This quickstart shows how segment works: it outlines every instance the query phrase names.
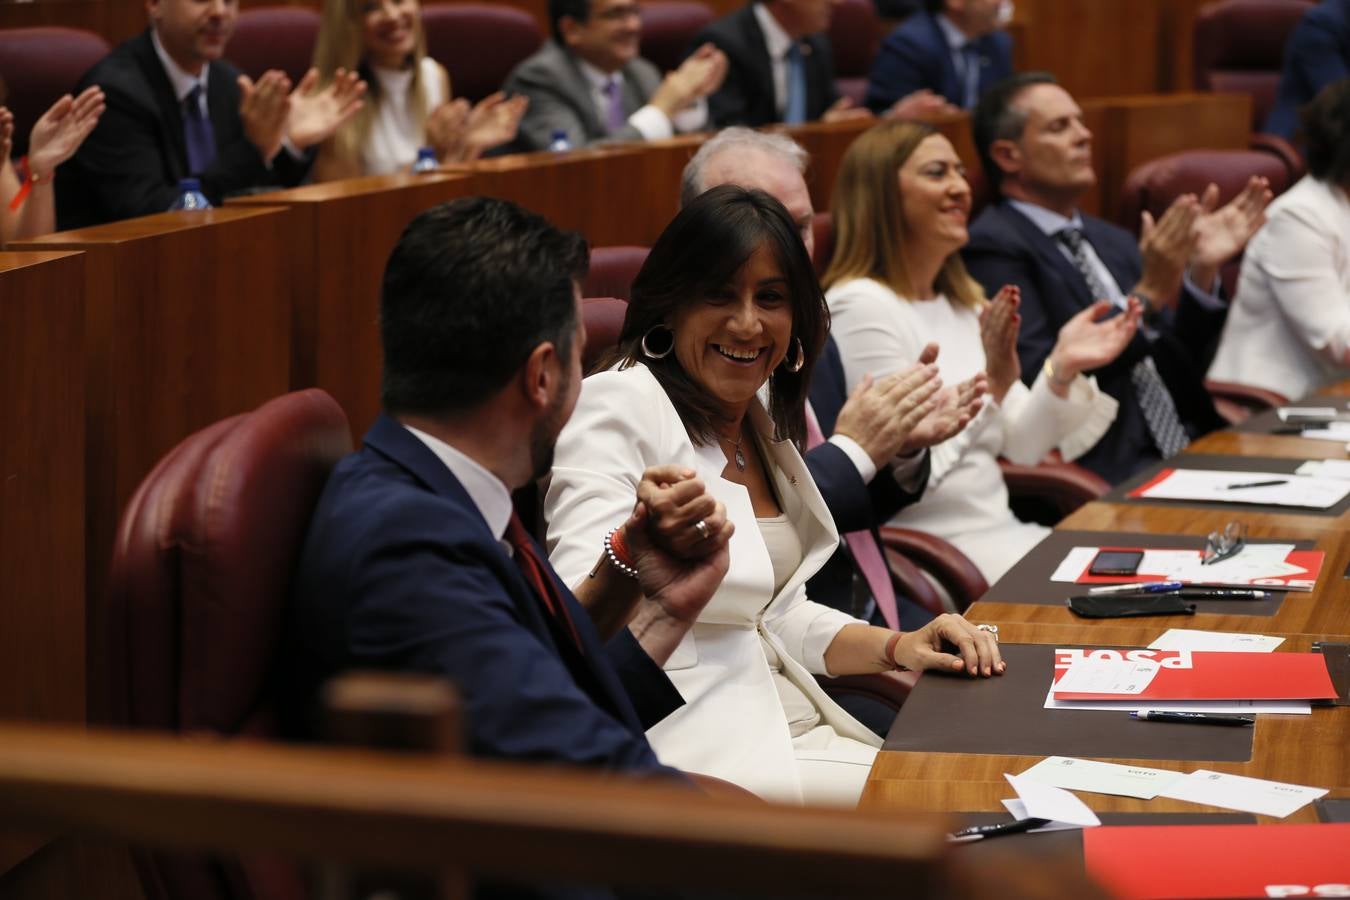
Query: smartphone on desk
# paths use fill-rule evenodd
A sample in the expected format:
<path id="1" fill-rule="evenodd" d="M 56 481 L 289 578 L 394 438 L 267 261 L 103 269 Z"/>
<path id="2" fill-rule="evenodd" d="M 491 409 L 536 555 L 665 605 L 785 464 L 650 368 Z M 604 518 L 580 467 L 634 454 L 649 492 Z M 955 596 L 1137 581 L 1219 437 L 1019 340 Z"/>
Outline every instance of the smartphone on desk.
<path id="1" fill-rule="evenodd" d="M 1089 574 L 1096 576 L 1132 576 L 1136 574 L 1144 555 L 1143 551 L 1133 550 L 1114 550 L 1104 549 L 1099 551 L 1089 567 Z"/>

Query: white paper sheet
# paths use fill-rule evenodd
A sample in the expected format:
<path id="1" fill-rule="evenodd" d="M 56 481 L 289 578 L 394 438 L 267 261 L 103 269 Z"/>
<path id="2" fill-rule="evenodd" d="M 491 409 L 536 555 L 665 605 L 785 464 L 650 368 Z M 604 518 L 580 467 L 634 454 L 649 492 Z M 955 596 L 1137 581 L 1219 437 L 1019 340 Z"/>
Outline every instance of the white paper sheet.
<path id="1" fill-rule="evenodd" d="M 1248 586 L 1262 579 L 1283 578 L 1307 572 L 1306 568 L 1286 562 L 1286 557 L 1297 548 L 1295 544 L 1247 544 L 1234 556 L 1207 566 L 1203 564 L 1203 551 L 1196 549 L 1145 549 L 1138 570 L 1139 575 L 1155 576 L 1195 584 L 1230 584 Z M 1101 548 L 1097 547 L 1073 547 L 1049 578 L 1052 582 L 1077 583 Z M 1120 583 L 1129 583 L 1133 578 L 1121 575 Z"/>
<path id="2" fill-rule="evenodd" d="M 1305 427 L 1300 436 L 1304 438 L 1335 441 L 1344 443 L 1350 440 L 1350 422 L 1338 421 L 1329 424 L 1323 427 Z"/>
<path id="3" fill-rule="evenodd" d="M 1021 779 L 1029 779 L 1064 789 L 1131 797 L 1151 800 L 1167 785 L 1185 775 L 1181 772 L 1115 764 L 1091 760 L 1051 756 L 1020 774 Z"/>
<path id="4" fill-rule="evenodd" d="M 1328 793 L 1326 789 L 1283 783 L 1203 770 L 1198 770 L 1169 784 L 1157 796 L 1198 803 L 1246 812 L 1283 818 Z"/>
<path id="5" fill-rule="evenodd" d="M 1339 503 L 1350 490 L 1350 480 L 1270 472 L 1175 469 L 1171 475 L 1145 491 L 1143 496 L 1153 499 L 1170 499 L 1257 504 L 1327 509 Z M 1281 483 L 1262 487 L 1236 488 L 1230 486 L 1276 480 Z"/>
<path id="6" fill-rule="evenodd" d="M 1281 420 L 1287 422 L 1293 420 L 1313 418 L 1323 418 L 1328 419 L 1335 418 L 1340 411 L 1334 407 L 1281 407 L 1277 409 L 1277 414 Z"/>
<path id="7" fill-rule="evenodd" d="M 1027 816 L 1082 826 L 1100 826 L 1100 819 L 1078 798 L 1066 790 L 1006 773 L 1005 777 L 1024 804 Z"/>
<path id="8" fill-rule="evenodd" d="M 1149 709 L 1161 711 L 1192 712 L 1230 714 L 1311 714 L 1311 703 L 1305 700 L 1222 700 L 1158 701 L 1143 705 L 1124 697 L 1121 701 L 1080 701 L 1058 700 L 1053 697 L 1053 686 L 1048 693 L 1043 708 L 1077 711 L 1110 711 L 1124 714 L 1136 710 Z"/>
<path id="9" fill-rule="evenodd" d="M 1301 475 L 1340 480 L 1350 480 L 1350 460 L 1329 460 L 1309 460 L 1300 465 L 1295 471 Z"/>
<path id="10" fill-rule="evenodd" d="M 1025 804 L 1021 799 L 1009 798 L 1001 801 L 1010 814 L 1016 819 L 1023 819 L 1028 817 Z M 1080 830 L 1083 826 L 1060 822 L 1051 821 L 1045 825 L 1032 829 L 1027 833 L 1032 833 L 1069 830 Z"/>
<path id="11" fill-rule="evenodd" d="M 1224 652 L 1271 652 L 1283 642 L 1284 638 L 1257 634 L 1235 633 L 1173 628 L 1169 629 L 1148 645 L 1149 649 L 1162 650 L 1182 650 Z"/>
<path id="12" fill-rule="evenodd" d="M 1061 582 L 1075 582 L 1086 570 L 1099 551 L 1099 547 L 1073 547 L 1050 577 L 1050 581 Z"/>
<path id="13" fill-rule="evenodd" d="M 1156 660 L 1118 660 L 1087 658 L 1079 658 L 1072 663 L 1053 686 L 1054 691 L 1073 693 L 1095 693 L 1118 694 L 1124 697 L 1141 693 L 1146 689 L 1162 667 Z"/>

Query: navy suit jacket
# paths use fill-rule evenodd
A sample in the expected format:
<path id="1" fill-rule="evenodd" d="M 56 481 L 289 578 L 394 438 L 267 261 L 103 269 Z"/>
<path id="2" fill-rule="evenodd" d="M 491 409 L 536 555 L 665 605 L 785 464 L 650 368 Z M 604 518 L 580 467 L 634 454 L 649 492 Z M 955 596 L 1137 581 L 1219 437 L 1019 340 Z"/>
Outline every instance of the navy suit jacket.
<path id="1" fill-rule="evenodd" d="M 725 53 L 729 63 L 728 72 L 720 88 L 708 98 L 711 123 L 717 128 L 738 125 L 757 127 L 781 121 L 777 108 L 770 58 L 762 31 L 753 10 L 752 3 L 710 24 L 696 36 L 689 52 L 710 41 Z M 807 96 L 807 121 L 819 119 L 838 97 L 834 82 L 834 68 L 831 48 L 824 33 L 802 38 Z"/>
<path id="2" fill-rule="evenodd" d="M 1264 131 L 1292 139 L 1299 126 L 1298 113 L 1300 107 L 1312 100 L 1323 87 L 1350 75 L 1350 0 L 1325 0 L 1307 12 L 1293 31 L 1284 52 L 1284 61 L 1275 104 L 1266 121 Z"/>
<path id="3" fill-rule="evenodd" d="M 193 172 L 188 169 L 181 107 L 147 30 L 114 49 L 81 78 L 76 93 L 95 83 L 101 87 L 106 97 L 106 108 L 96 127 L 72 158 L 60 167 L 62 176 L 56 180 L 58 224 L 64 230 L 167 211 L 179 195 L 178 182 L 185 177 L 199 177 L 203 192 L 214 206 L 221 204 L 226 196 L 256 187 L 298 184 L 309 166 L 294 159 L 284 150 L 277 155 L 270 170 L 253 144 L 246 138 L 239 110 L 238 70 L 224 60 L 209 63 L 207 105 L 217 147 L 217 157 L 205 171 Z"/>
<path id="4" fill-rule="evenodd" d="M 1159 458 L 1129 376 L 1133 366 L 1146 355 L 1151 355 L 1177 406 L 1181 418 L 1192 439 L 1224 425 L 1204 388 L 1199 349 L 1215 343 L 1227 310 L 1206 310 L 1184 290 L 1176 310 L 1149 317 L 1156 336 L 1151 340 L 1141 331 L 1114 362 L 1095 372 L 1099 386 L 1120 403 L 1116 419 L 1101 441 L 1076 461 L 1115 484 Z M 961 253 L 972 276 L 992 295 L 1006 283 L 1020 287 L 1022 324 L 1018 343 L 1023 379 L 1034 382 L 1066 321 L 1095 301 L 1084 277 L 1059 248 L 1059 243 L 1005 201 L 987 207 L 970 228 L 970 240 Z M 1136 285 L 1143 267 L 1135 238 L 1125 230 L 1085 214 L 1084 234 L 1124 292 Z"/>
<path id="5" fill-rule="evenodd" d="M 873 64 L 864 104 L 876 113 L 886 110 L 898 100 L 920 89 L 927 88 L 960 108 L 964 103 L 964 84 L 957 71 L 947 41 L 933 13 L 925 11 L 913 15 L 889 34 L 883 42 Z M 979 92 L 983 91 L 991 85 L 1012 73 L 1011 38 L 1006 32 L 998 31 L 983 36 L 974 41 L 980 55 Z"/>
<path id="6" fill-rule="evenodd" d="M 880 544 L 877 527 L 886 523 L 902 508 L 920 499 L 929 474 L 929 455 L 925 452 L 917 490 L 912 493 L 901 488 L 889 470 L 881 470 L 870 482 L 864 482 L 849 457 L 837 446 L 827 442 L 806 453 L 805 461 L 840 532 L 871 530 Z M 827 338 L 825 347 L 813 370 L 810 391 L 810 402 L 824 435 L 832 434 L 839 413 L 847 398 L 845 376 L 838 347 L 833 338 Z M 808 595 L 811 599 L 852 614 L 857 614 L 853 607 L 854 562 L 847 549 L 843 545 L 808 582 Z M 919 627 L 928 617 L 918 606 L 898 596 L 903 625 L 907 628 Z"/>
<path id="7" fill-rule="evenodd" d="M 469 751 L 477 756 L 585 765 L 632 773 L 678 775 L 660 764 L 642 732 L 684 702 L 671 683 L 625 629 L 607 645 L 602 644 L 589 619 L 565 585 L 557 583 L 581 638 L 581 653 L 543 608 L 510 556 L 497 541 L 462 485 L 428 447 L 391 417 L 380 416 L 366 436 L 363 448 L 337 465 L 317 504 L 298 569 L 288 624 L 288 726 L 304 735 L 317 691 L 326 679 L 347 669 L 367 668 L 440 674 L 455 684 L 464 698 Z"/>

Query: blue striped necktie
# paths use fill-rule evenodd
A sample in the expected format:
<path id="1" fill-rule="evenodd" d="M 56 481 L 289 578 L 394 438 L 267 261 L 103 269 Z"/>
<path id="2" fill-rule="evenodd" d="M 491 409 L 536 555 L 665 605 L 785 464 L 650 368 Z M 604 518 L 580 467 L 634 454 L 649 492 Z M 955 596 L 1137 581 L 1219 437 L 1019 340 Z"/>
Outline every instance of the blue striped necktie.
<path id="1" fill-rule="evenodd" d="M 799 44 L 793 43 L 787 53 L 787 94 L 784 121 L 788 124 L 800 124 L 807 121 L 806 84 L 803 55 Z"/>

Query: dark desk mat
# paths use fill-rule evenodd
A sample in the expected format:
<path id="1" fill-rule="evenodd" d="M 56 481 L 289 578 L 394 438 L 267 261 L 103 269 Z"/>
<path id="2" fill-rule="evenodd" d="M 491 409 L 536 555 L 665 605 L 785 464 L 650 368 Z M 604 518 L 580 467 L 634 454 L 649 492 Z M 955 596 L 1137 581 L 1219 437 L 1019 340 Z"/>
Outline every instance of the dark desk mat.
<path id="1" fill-rule="evenodd" d="M 1350 706 L 1350 644 L 1340 643 L 1317 642 L 1313 644 L 1314 651 L 1319 651 L 1324 655 L 1329 673 L 1338 697 L 1335 701 L 1328 701 L 1326 705 Z M 1322 705 L 1319 701 L 1314 701 L 1314 705 Z"/>
<path id="2" fill-rule="evenodd" d="M 1313 802 L 1320 821 L 1328 823 L 1350 823 L 1350 798 L 1323 798 Z M 972 822 L 969 824 L 984 824 L 982 823 Z M 1009 815 L 1004 819 L 1012 819 Z"/>
<path id="3" fill-rule="evenodd" d="M 1276 409 L 1272 408 L 1257 412 L 1239 424 L 1232 426 L 1232 430 L 1244 433 L 1271 434 L 1277 429 L 1296 426 L 1301 423 L 1281 421 Z M 1345 397 L 1311 397 L 1283 404 L 1287 407 L 1300 409 L 1315 408 L 1336 408 L 1338 412 L 1335 418 L 1341 421 L 1350 421 L 1350 410 Z"/>
<path id="4" fill-rule="evenodd" d="M 1071 597 L 1087 593 L 1091 585 L 1049 581 L 1051 576 L 1072 548 L 1079 546 L 1118 547 L 1141 547 L 1167 549 L 1203 549 L 1206 540 L 1200 536 L 1056 530 L 1035 547 L 989 589 L 981 599 L 990 602 L 1061 606 Z M 1259 601 L 1223 600 L 1193 600 L 1199 613 L 1271 616 L 1278 612 L 1287 592 L 1276 590 L 1273 598 Z M 1291 543 L 1300 549 L 1313 549 L 1314 541 L 1253 540 L 1252 544 L 1271 543 Z"/>
<path id="5" fill-rule="evenodd" d="M 986 858 L 1011 853 L 1022 859 L 1050 859 L 1083 861 L 1082 828 L 1033 834 L 1023 833 L 952 845 L 963 861 L 978 864 Z M 1257 823 L 1256 817 L 1246 813 L 1114 813 L 1104 812 L 1098 814 L 1104 826 L 1217 825 L 1248 825 Z M 1012 817 L 1005 813 L 968 813 L 960 817 L 963 827 L 1011 821 Z"/>
<path id="6" fill-rule="evenodd" d="M 1055 645 L 1005 644 L 999 647 L 1008 667 L 1004 676 L 984 679 L 925 673 L 901 708 L 884 743 L 883 750 L 902 751 L 1202 761 L 1250 761 L 1254 728 L 1238 728 L 1137 721 L 1123 711 L 1050 710 L 1043 707 L 1053 671 Z"/>
<path id="7" fill-rule="evenodd" d="M 1291 474 L 1306 460 L 1298 459 L 1283 459 L 1186 453 L 1150 467 L 1107 493 L 1101 499 L 1107 502 L 1156 505 L 1170 507 L 1228 511 L 1236 518 L 1245 513 L 1259 513 L 1279 515 L 1302 515 L 1335 518 L 1350 510 L 1350 494 L 1329 509 L 1258 504 L 1141 498 L 1130 497 L 1128 492 L 1152 479 L 1163 469 L 1203 469 L 1225 471 L 1249 471 Z"/>

